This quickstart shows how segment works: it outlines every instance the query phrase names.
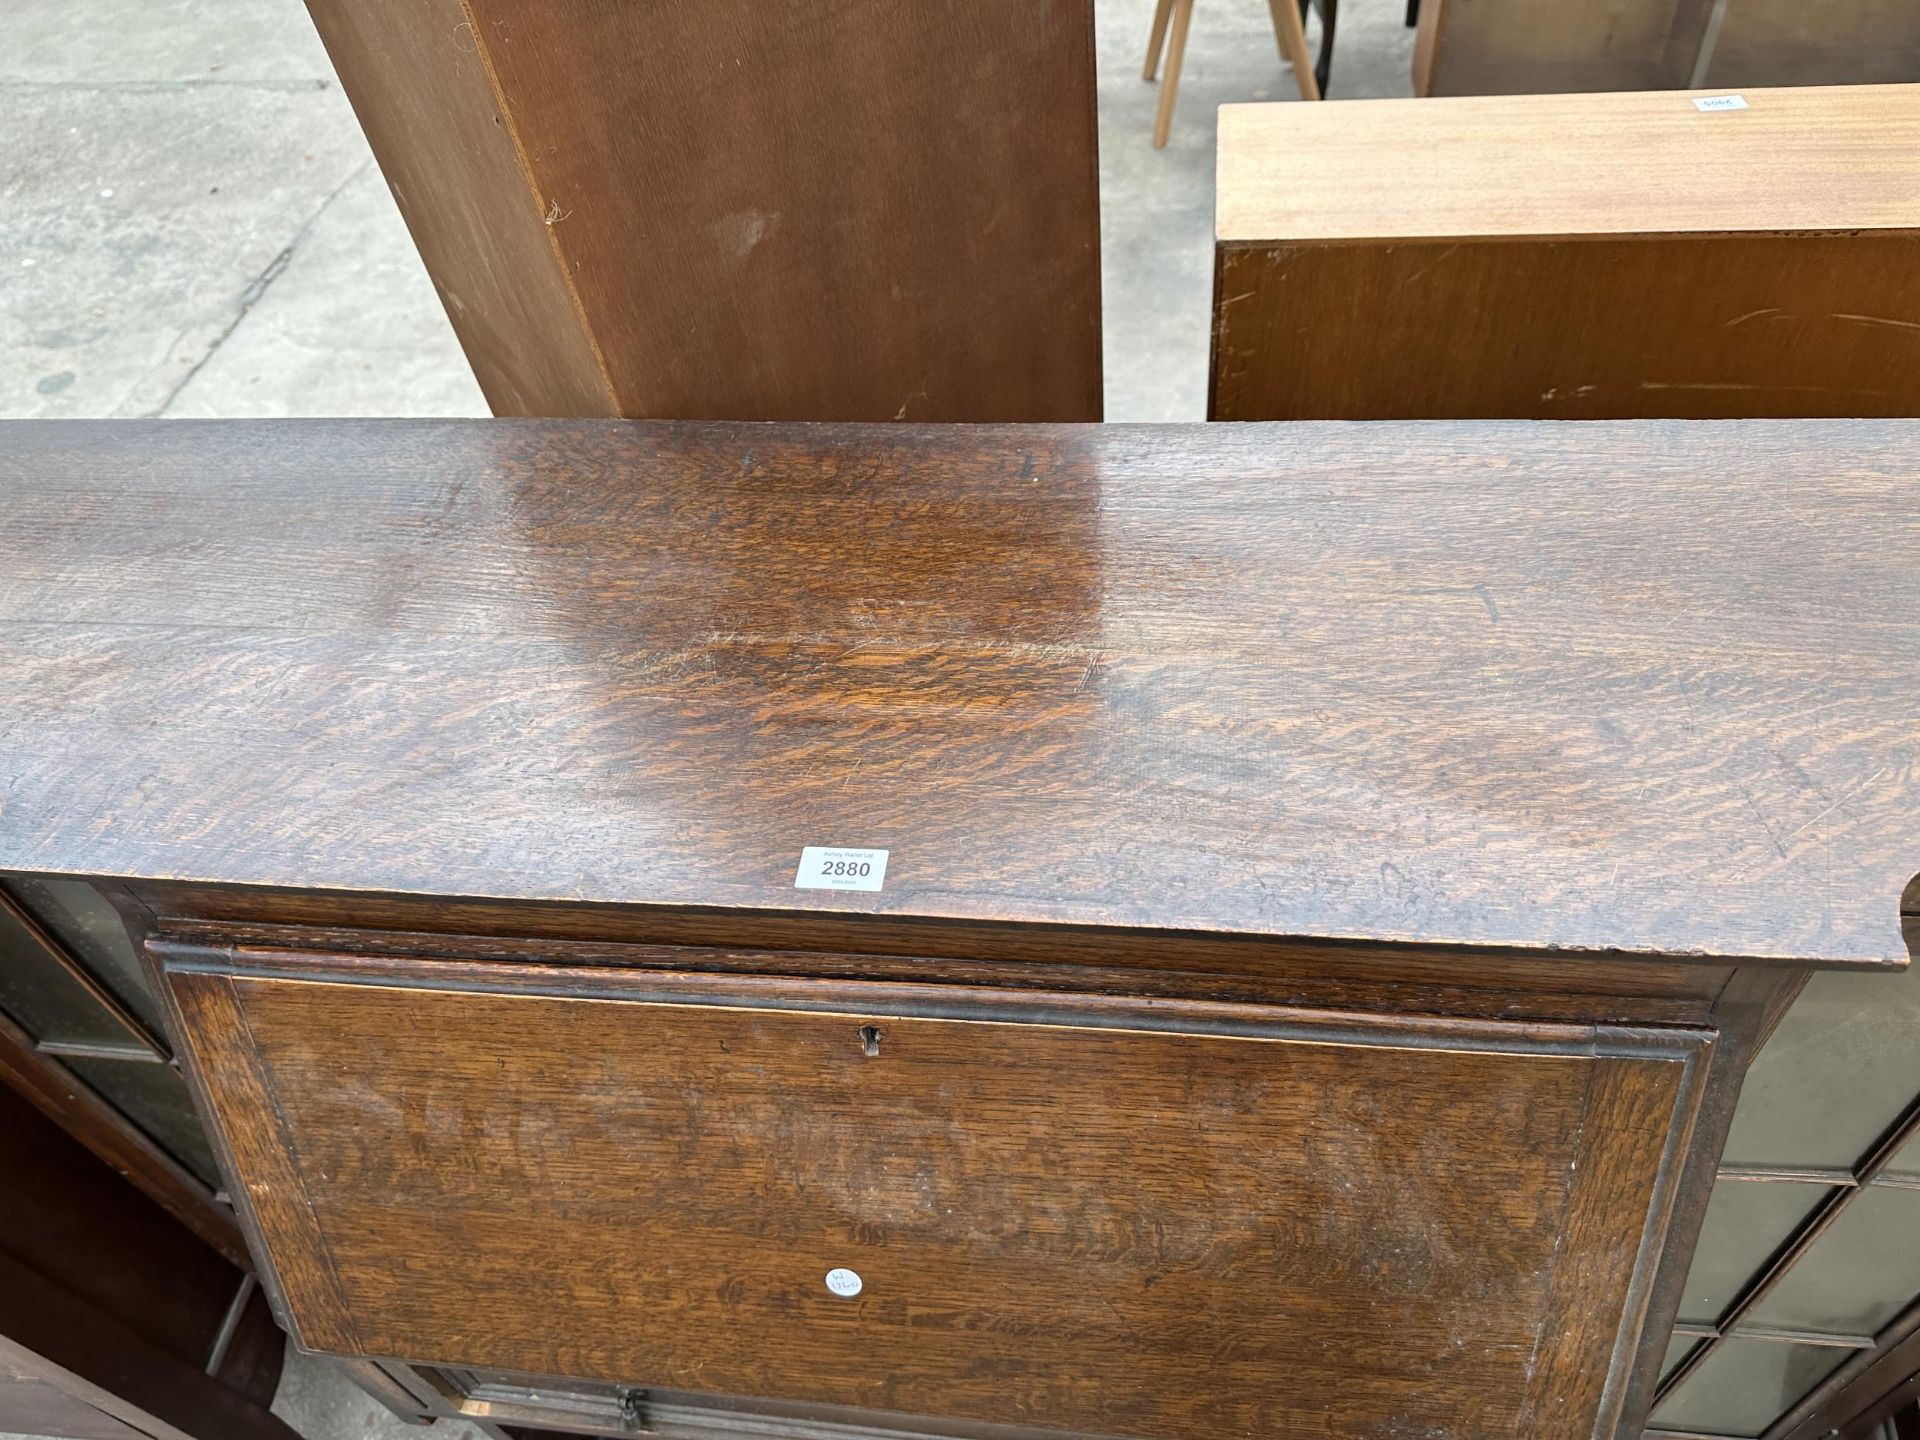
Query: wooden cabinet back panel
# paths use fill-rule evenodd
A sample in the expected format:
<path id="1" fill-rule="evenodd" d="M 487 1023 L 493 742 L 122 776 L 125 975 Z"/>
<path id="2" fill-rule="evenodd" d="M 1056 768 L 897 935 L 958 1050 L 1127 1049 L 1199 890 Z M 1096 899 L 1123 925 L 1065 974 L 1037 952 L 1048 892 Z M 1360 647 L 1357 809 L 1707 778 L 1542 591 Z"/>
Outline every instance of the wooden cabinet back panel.
<path id="1" fill-rule="evenodd" d="M 1138 1436 L 1341 1435 L 1591 1435 L 1657 1195 L 1666 1147 L 1692 1114 L 1687 1047 L 1619 1049 L 1572 1025 L 1565 1045 L 1489 1024 L 1457 1032 L 1267 1011 L 1285 1023 L 1230 1025 L 1162 1003 L 1121 1024 L 1063 1025 L 1056 1014 L 970 1019 L 964 996 L 936 1016 L 772 1008 L 423 989 L 187 969 L 171 976 L 205 1085 L 305 1344 L 327 1350 L 980 1421 Z M 841 1298 L 824 1281 L 838 1267 L 862 1277 L 858 1297 Z M 1555 1376 L 1553 1414 L 1535 1407 Z"/>
<path id="2" fill-rule="evenodd" d="M 1920 322 L 1920 241 L 1911 230 L 1877 234 L 1609 236 L 1222 247 L 1217 258 L 1219 295 L 1242 297 L 1217 311 L 1211 419 L 1697 419 L 1920 414 L 1913 335 Z"/>

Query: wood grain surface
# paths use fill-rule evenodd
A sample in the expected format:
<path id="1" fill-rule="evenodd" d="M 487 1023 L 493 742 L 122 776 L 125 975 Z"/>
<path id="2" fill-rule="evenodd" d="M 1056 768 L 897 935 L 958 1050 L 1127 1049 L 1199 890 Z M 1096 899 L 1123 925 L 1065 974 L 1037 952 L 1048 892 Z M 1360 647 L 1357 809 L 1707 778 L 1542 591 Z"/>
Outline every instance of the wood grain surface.
<path id="1" fill-rule="evenodd" d="M 1216 420 L 1317 419 L 1766 419 L 1811 416 L 1912 416 L 1920 413 L 1920 231 L 1798 235 L 1245 245 L 1218 249 L 1209 414 Z"/>
<path id="2" fill-rule="evenodd" d="M 634 999 L 586 999 L 516 978 L 509 993 L 362 985 L 174 968 L 170 975 L 216 1114 L 238 1155 L 270 1150 L 290 1172 L 247 1169 L 250 1193 L 305 1207 L 261 1211 L 261 1224 L 306 1344 L 329 1350 L 1096 1434 L 1391 1437 L 1419 1427 L 1460 1435 L 1592 1436 L 1609 1357 L 1632 1347 L 1620 1321 L 1643 1238 L 1664 1228 L 1655 1192 L 1697 1097 L 1698 1034 L 1448 1023 L 1169 1003 L 1083 1006 L 1080 1018 L 957 992 L 942 1006 L 888 999 L 895 986 L 788 987 L 790 1005 L 701 1000 L 702 977 L 605 976 Z M 857 1298 L 830 1293 L 824 1278 L 840 1266 L 861 1276 Z"/>
<path id="3" fill-rule="evenodd" d="M 754 974 L 807 974 L 850 979 L 918 980 L 1313 1007 L 1609 1023 L 1707 1025 L 1734 971 L 1700 962 L 1556 955 L 1543 967 L 1536 952 L 1478 949 L 1466 967 L 1456 949 L 1056 925 L 1036 927 L 873 914 L 752 912 L 676 907 L 500 902 L 144 882 L 137 888 L 154 915 L 149 951 L 174 944 L 265 947 L 277 953 L 346 951 L 374 956 L 428 956 L 488 965 L 612 966 Z"/>
<path id="4" fill-rule="evenodd" d="M 1920 229 L 1920 85 L 1863 85 L 1746 91 L 1747 110 L 1701 113 L 1692 102 L 1715 91 L 1474 97 L 1443 100 L 1367 100 L 1319 105 L 1233 104 L 1221 106 L 1215 232 L 1221 242 L 1530 238 L 1720 233 Z"/>
<path id="5" fill-rule="evenodd" d="M 1096 130 L 1091 0 L 806 0 L 788 5 L 739 0 L 310 0 L 309 9 L 496 414 L 829 420 L 1095 420 L 1102 405 Z"/>
<path id="6" fill-rule="evenodd" d="M 330 422 L 259 424 L 17 424 L 0 429 L 6 568 L 0 590 L 0 869 L 494 898 L 1113 927 L 1506 948 L 1547 961 L 1572 950 L 1695 961 L 1744 957 L 1874 967 L 1905 963 L 1899 896 L 1918 869 L 1912 676 L 1920 672 L 1920 529 L 1910 499 L 1920 428 L 1899 423 L 970 428 Z M 885 891 L 851 895 L 792 888 L 805 844 L 888 847 Z"/>
<path id="7" fill-rule="evenodd" d="M 1327 106 L 1229 106 L 1222 110 L 1210 416 L 1217 419 L 1543 418 L 1752 418 L 1920 415 L 1920 86 L 1746 91 L 1747 110 L 1699 112 L 1691 92 L 1350 103 L 1330 124 Z"/>

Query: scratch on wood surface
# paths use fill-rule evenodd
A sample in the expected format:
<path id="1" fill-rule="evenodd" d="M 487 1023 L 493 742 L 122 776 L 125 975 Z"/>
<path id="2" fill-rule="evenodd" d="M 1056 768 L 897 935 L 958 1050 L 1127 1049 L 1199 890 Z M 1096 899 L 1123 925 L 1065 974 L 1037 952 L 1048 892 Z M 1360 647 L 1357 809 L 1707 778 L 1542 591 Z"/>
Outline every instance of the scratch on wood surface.
<path id="1" fill-rule="evenodd" d="M 1881 777 L 1888 767 L 1883 765 L 1872 774 L 1859 782 L 1817 815 L 1792 831 L 1785 837 L 1785 841 L 1789 842 L 1857 796 Z"/>
<path id="2" fill-rule="evenodd" d="M 1834 313 L 1831 318 L 1854 323 L 1900 329 L 1920 330 L 1920 322 L 1915 322 L 1883 317 L 1878 317 L 1847 313 Z"/>
<path id="3" fill-rule="evenodd" d="M 1736 784 L 1742 799 L 1765 833 L 1773 848 L 1781 859 L 1786 859 L 1788 853 L 1783 842 L 1756 802 L 1750 788 L 1744 779 L 1736 778 Z"/>
<path id="4" fill-rule="evenodd" d="M 1764 307 L 1746 313 L 1726 323 L 1723 329 L 1731 329 L 1757 318 L 1770 315 L 1786 317 L 1780 307 Z"/>
<path id="5" fill-rule="evenodd" d="M 1460 249 L 1460 245 L 1454 244 L 1449 246 L 1430 262 L 1408 276 L 1402 283 L 1403 287 L 1411 285 L 1435 268 L 1446 261 L 1449 257 Z"/>
<path id="6" fill-rule="evenodd" d="M 1638 387 L 1643 390 L 1756 391 L 1770 391 L 1804 393 L 1824 393 L 1833 387 L 1806 385 L 1766 385 L 1738 382 L 1643 382 Z"/>

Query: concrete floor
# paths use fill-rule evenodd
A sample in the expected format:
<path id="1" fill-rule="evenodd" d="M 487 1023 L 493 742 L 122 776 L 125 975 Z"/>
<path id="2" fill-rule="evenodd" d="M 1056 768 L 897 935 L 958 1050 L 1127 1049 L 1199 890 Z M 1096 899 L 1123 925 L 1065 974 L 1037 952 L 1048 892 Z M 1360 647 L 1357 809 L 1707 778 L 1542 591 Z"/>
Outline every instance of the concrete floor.
<path id="1" fill-rule="evenodd" d="M 8 0 L 0 79 L 0 417 L 483 416 L 484 403 L 300 0 Z M 1164 152 L 1149 145 L 1156 91 L 1139 74 L 1153 0 L 1097 0 L 1107 415 L 1110 420 L 1203 419 L 1209 310 L 1214 107 L 1226 101 L 1293 98 L 1261 0 L 1199 0 L 1171 140 Z M 1412 34 L 1401 26 L 1403 0 L 1345 0 L 1330 92 L 1338 99 L 1408 95 Z M 275 1408 L 306 1437 L 415 1437 L 322 1361 L 291 1354 Z M 478 1433 L 445 1421 L 432 1433 L 447 1440 Z"/>

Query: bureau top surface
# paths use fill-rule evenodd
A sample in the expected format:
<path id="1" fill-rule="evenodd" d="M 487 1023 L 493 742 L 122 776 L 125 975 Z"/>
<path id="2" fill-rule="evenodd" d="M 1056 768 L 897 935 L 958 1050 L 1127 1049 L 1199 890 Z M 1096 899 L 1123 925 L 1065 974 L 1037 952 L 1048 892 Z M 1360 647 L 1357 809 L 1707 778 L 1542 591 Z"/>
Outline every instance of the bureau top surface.
<path id="1" fill-rule="evenodd" d="M 0 869 L 499 898 L 835 911 L 1413 943 L 1878 965 L 1903 963 L 1901 890 L 1920 866 L 1920 422 L 891 427 L 488 422 L 14 423 L 0 426 Z M 802 846 L 886 848 L 879 893 L 794 888 Z"/>
<path id="2" fill-rule="evenodd" d="M 1665 91 L 1351 101 L 1320 105 L 1238 104 L 1221 108 L 1217 170 L 1216 235 L 1225 242 L 1920 229 L 1920 84 L 1722 91 Z M 1746 108 L 1701 110 L 1698 99 L 1723 104 L 1735 94 Z"/>

